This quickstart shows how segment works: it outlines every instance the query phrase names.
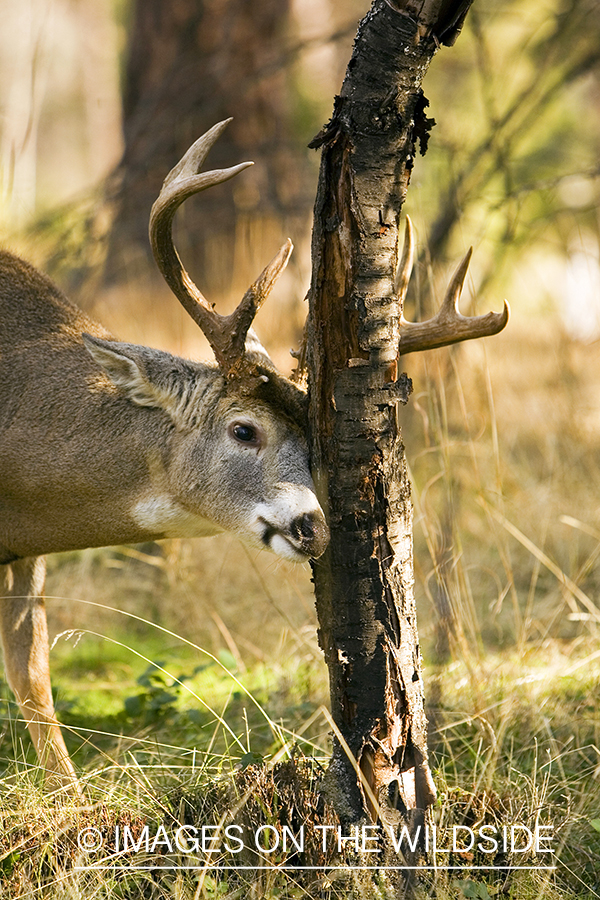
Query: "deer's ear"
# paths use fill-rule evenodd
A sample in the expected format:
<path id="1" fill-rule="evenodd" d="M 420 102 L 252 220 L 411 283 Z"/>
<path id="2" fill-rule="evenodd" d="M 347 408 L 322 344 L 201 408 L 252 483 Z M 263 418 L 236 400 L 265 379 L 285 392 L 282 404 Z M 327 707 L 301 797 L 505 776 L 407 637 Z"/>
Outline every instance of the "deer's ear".
<path id="1" fill-rule="evenodd" d="M 253 328 L 251 326 L 248 330 L 245 342 L 245 355 L 254 361 L 259 362 L 266 366 L 275 368 L 274 363 Z"/>
<path id="2" fill-rule="evenodd" d="M 155 384 L 146 376 L 144 362 L 142 358 L 144 348 L 138 348 L 132 345 L 100 339 L 84 333 L 82 337 L 87 350 L 93 358 L 103 369 L 111 380 L 133 403 L 143 406 L 167 408 L 168 404 L 165 391 Z"/>

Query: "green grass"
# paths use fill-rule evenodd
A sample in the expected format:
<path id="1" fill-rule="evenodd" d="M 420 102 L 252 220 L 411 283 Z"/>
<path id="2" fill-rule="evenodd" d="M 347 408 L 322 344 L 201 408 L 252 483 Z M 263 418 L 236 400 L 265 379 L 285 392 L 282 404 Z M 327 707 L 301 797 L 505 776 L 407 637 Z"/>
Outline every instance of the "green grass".
<path id="1" fill-rule="evenodd" d="M 182 853 L 122 854 L 129 871 L 76 872 L 74 865 L 82 862 L 76 834 L 92 826 L 111 836 L 117 823 L 139 836 L 146 824 L 153 836 L 162 823 L 170 835 L 178 824 L 216 824 L 227 811 L 233 820 L 255 830 L 265 824 L 280 828 L 294 817 L 314 833 L 314 824 L 336 820 L 317 798 L 327 754 L 327 722 L 319 712 L 325 687 L 323 667 L 298 672 L 292 660 L 268 668 L 259 663 L 234 678 L 213 660 L 194 671 L 190 651 L 171 644 L 168 673 L 147 668 L 142 656 L 151 657 L 156 649 L 155 636 L 129 650 L 122 644 L 82 638 L 55 666 L 68 742 L 86 782 L 91 805 L 86 808 L 46 797 L 31 753 L 22 754 L 27 740 L 13 710 L 11 728 L 1 747 L 4 757 L 16 752 L 17 764 L 5 764 L 1 813 L 5 827 L 0 859 L 4 897 L 22 896 L 23 884 L 32 895 L 69 896 L 69 891 L 103 897 L 194 897 L 202 880 L 199 897 L 235 897 L 251 887 L 273 897 L 313 896 L 317 883 L 322 897 L 396 896 L 393 877 L 376 887 L 359 871 L 329 869 L 329 875 L 301 872 L 182 872 L 135 873 L 131 865 L 190 862 Z M 429 670 L 427 694 L 437 702 L 430 706 L 432 757 L 439 796 L 433 815 L 442 848 L 448 846 L 453 825 L 518 824 L 533 828 L 536 822 L 552 827 L 556 871 L 478 872 L 468 866 L 486 864 L 541 865 L 545 859 L 526 856 L 439 855 L 436 860 L 465 867 L 460 871 L 423 874 L 419 897 L 587 898 L 597 897 L 600 884 L 600 802 L 597 789 L 600 766 L 599 652 L 587 648 L 588 659 L 571 645 L 555 643 L 544 652 L 530 652 L 525 660 L 511 655 L 487 656 L 485 667 L 476 674 L 461 662 Z M 297 864 L 358 864 L 356 854 L 318 856 L 314 840 L 304 857 L 290 857 Z M 219 863 L 239 866 L 241 856 L 221 853 Z M 210 699 L 213 714 L 197 698 Z M 255 866 L 256 854 L 243 862 Z"/>

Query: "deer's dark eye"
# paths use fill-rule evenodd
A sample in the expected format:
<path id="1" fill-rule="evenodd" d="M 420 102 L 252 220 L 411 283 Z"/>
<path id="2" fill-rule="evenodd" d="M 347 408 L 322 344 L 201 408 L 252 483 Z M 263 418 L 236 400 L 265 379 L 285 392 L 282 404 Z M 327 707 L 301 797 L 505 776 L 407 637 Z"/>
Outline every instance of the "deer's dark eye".
<path id="1" fill-rule="evenodd" d="M 249 424 L 237 422 L 239 423 L 233 423 L 230 427 L 230 432 L 236 441 L 242 444 L 253 447 L 258 447 L 260 444 L 260 438 L 256 428 Z"/>

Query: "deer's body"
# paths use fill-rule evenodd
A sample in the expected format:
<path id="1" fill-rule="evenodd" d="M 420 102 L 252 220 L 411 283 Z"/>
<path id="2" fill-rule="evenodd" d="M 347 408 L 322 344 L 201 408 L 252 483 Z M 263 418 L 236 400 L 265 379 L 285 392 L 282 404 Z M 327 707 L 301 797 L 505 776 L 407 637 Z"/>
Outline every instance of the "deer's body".
<path id="1" fill-rule="evenodd" d="M 329 534 L 311 479 L 305 433 L 305 395 L 277 371 L 263 348 L 249 329 L 254 315 L 286 263 L 292 248 L 289 241 L 249 290 L 231 317 L 220 317 L 190 281 L 172 245 L 171 222 L 178 205 L 191 194 L 230 178 L 248 164 L 198 175 L 200 165 L 226 123 L 222 123 L 200 138 L 168 177 L 151 215 L 151 238 L 158 265 L 181 302 L 204 330 L 217 357 L 217 365 L 183 360 L 162 351 L 118 342 L 69 302 L 49 279 L 10 253 L 0 252 L 0 627 L 7 678 L 19 704 L 40 757 L 54 783 L 78 791 L 77 782 L 53 709 L 43 591 L 46 553 L 175 537 L 198 537 L 226 530 L 284 557 L 301 561 L 323 553 Z"/>
<path id="2" fill-rule="evenodd" d="M 137 444 L 153 447 L 152 422 L 160 418 L 158 410 L 145 410 L 140 416 L 99 371 L 83 342 L 82 332 L 109 339 L 110 335 L 86 317 L 54 289 L 49 280 L 22 261 L 3 251 L 0 255 L 0 468 L 0 565 L 14 559 L 89 546 L 142 540 L 129 515 L 136 483 L 142 488 L 147 478 Z M 137 414 L 134 434 L 124 443 L 118 436 L 129 430 L 132 416 Z"/>
<path id="3" fill-rule="evenodd" d="M 284 556 L 299 560 L 318 553 L 325 533 L 322 515 L 314 494 L 300 421 L 302 408 L 300 392 L 264 364 L 251 389 L 229 382 L 216 366 L 183 360 L 161 351 L 114 342 L 109 334 L 70 303 L 46 277 L 9 253 L 0 254 L 0 564 L 21 558 L 87 547 L 140 542 L 170 537 L 198 537 L 227 529 L 270 546 Z M 258 449 L 238 443 L 228 430 L 235 421 L 261 430 L 264 445 Z M 139 374 L 118 371 L 120 351 L 138 366 Z M 314 518 L 317 527 L 312 539 L 302 532 L 302 517 Z M 109 357 L 105 344 L 84 343 L 83 333 L 107 342 L 116 355 Z"/>

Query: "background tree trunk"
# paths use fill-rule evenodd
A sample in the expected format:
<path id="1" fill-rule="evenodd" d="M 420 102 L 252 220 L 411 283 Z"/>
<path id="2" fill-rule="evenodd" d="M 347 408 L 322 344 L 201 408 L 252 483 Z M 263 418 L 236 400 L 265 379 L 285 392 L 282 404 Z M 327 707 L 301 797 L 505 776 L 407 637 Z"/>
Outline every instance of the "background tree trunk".
<path id="1" fill-rule="evenodd" d="M 432 121 L 425 116 L 427 102 L 419 86 L 438 45 L 454 41 L 470 3 L 413 3 L 408 0 L 376 0 L 361 24 L 340 97 L 336 98 L 333 117 L 312 145 L 323 147 L 313 235 L 313 269 L 307 339 L 312 457 L 322 499 L 327 506 L 332 535 L 329 550 L 314 565 L 320 643 L 329 668 L 332 714 L 341 739 L 335 737 L 329 784 L 338 813 L 346 823 L 380 815 L 385 820 L 385 808 L 395 807 L 415 823 L 436 797 L 428 764 L 426 724 L 413 584 L 412 512 L 409 482 L 399 426 L 398 406 L 407 402 L 412 385 L 406 375 L 398 376 L 399 306 L 394 293 L 394 277 L 398 262 L 398 223 L 418 144 L 424 153 Z M 359 778 L 343 743 L 359 765 Z"/>
<path id="2" fill-rule="evenodd" d="M 238 217 L 271 216 L 288 220 L 305 208 L 306 184 L 303 178 L 303 162 L 291 142 L 290 80 L 281 65 L 288 27 L 288 0 L 259 0 L 250 4 L 242 0 L 179 0 L 170 4 L 157 0 L 135 0 L 125 76 L 123 121 L 125 150 L 111 189 L 114 217 L 106 265 L 107 282 L 153 270 L 147 236 L 149 211 L 165 176 L 193 141 L 217 121 L 233 116 L 234 121 L 217 144 L 208 163 L 219 168 L 251 158 L 257 162 L 251 174 L 228 190 L 208 192 L 199 205 L 189 204 L 183 213 L 177 240 L 191 272 L 205 288 L 228 289 L 232 269 L 235 228 Z"/>

